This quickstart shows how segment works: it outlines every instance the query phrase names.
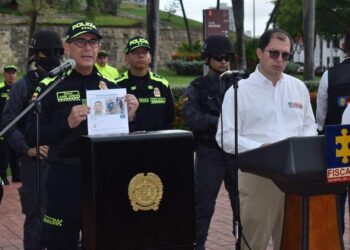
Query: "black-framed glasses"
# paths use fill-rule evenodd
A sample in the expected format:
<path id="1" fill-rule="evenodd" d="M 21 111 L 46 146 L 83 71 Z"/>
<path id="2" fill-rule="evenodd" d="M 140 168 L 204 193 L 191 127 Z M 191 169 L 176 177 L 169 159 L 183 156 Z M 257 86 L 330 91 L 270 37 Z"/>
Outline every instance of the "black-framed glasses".
<path id="1" fill-rule="evenodd" d="M 225 54 L 227 55 L 223 54 L 221 55 L 213 55 L 212 58 L 217 61 L 220 62 L 223 60 L 228 61 L 232 60 L 231 59 L 231 55 Z"/>
<path id="2" fill-rule="evenodd" d="M 281 55 L 283 60 L 285 61 L 289 61 L 293 55 L 288 52 L 283 52 L 276 50 L 263 50 L 269 52 L 269 55 L 271 59 L 278 59 L 280 56 Z"/>
<path id="3" fill-rule="evenodd" d="M 83 38 L 76 38 L 78 39 L 73 39 L 71 42 L 75 44 L 77 47 L 82 48 L 84 48 L 89 42 L 90 47 L 92 48 L 96 48 L 100 46 L 100 40 L 98 39 L 93 39 L 87 40 Z"/>

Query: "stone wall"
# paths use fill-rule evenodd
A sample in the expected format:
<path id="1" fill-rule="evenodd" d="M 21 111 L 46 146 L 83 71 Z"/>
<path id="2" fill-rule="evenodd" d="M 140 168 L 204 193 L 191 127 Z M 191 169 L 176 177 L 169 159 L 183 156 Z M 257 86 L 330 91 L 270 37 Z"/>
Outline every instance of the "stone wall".
<path id="1" fill-rule="evenodd" d="M 2 74 L 3 65 L 8 64 L 16 64 L 22 72 L 26 70 L 26 65 L 28 49 L 29 35 L 29 30 L 28 26 L 22 25 L 2 25 L 0 28 L 0 71 Z M 137 35 L 141 35 L 145 36 L 145 29 L 139 28 L 128 29 L 124 28 L 104 28 L 100 28 L 100 32 L 103 37 L 101 48 L 110 52 L 110 64 L 119 68 L 125 66 L 124 59 L 124 50 L 127 40 L 132 37 Z M 186 31 L 176 31 L 169 28 L 165 28 L 160 30 L 158 58 L 158 67 L 162 67 L 167 61 L 171 59 L 171 56 L 182 43 L 187 41 Z M 66 26 L 39 26 L 37 30 L 48 29 L 56 31 L 63 39 L 67 28 Z M 192 32 L 192 41 L 200 40 L 202 36 L 201 32 Z"/>

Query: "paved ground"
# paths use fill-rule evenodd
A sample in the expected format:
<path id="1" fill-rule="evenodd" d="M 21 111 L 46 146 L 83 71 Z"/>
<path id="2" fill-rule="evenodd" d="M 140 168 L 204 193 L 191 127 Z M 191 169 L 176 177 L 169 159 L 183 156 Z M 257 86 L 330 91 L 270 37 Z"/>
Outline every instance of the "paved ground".
<path id="1" fill-rule="evenodd" d="M 22 244 L 23 235 L 22 228 L 24 217 L 21 212 L 21 210 L 17 188 L 21 185 L 19 184 L 12 184 L 4 187 L 4 197 L 1 205 L 0 206 L 0 250 L 12 250 L 23 249 Z M 231 235 L 232 225 L 232 213 L 230 208 L 228 194 L 222 187 L 217 201 L 216 210 L 211 224 L 207 246 L 207 250 L 231 250 L 235 249 L 233 236 Z M 347 208 L 346 213 L 346 222 L 347 222 L 345 234 L 344 233 L 345 250 L 350 250 L 349 217 L 348 206 Z M 271 243 L 267 250 L 272 250 Z"/>

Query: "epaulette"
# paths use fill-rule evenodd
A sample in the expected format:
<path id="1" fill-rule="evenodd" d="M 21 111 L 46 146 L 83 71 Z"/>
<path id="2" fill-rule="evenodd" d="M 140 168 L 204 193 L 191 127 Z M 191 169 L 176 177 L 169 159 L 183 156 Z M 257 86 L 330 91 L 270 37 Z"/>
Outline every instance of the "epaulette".
<path id="1" fill-rule="evenodd" d="M 150 79 L 155 81 L 160 82 L 167 87 L 169 87 L 169 82 L 163 77 L 150 71 L 149 73 L 150 75 Z"/>
<path id="2" fill-rule="evenodd" d="M 117 84 L 122 81 L 129 78 L 128 73 L 128 71 L 125 72 L 117 77 L 115 80 Z"/>
<path id="3" fill-rule="evenodd" d="M 0 84 L 0 88 L 4 88 L 5 86 L 5 82 L 1 82 Z"/>

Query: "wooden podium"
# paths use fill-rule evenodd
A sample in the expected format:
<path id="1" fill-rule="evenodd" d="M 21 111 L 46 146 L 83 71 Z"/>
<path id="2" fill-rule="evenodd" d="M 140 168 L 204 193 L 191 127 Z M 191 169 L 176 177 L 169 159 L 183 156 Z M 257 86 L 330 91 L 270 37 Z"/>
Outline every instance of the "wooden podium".
<path id="1" fill-rule="evenodd" d="M 241 170 L 271 179 L 282 191 L 286 192 L 285 215 L 281 249 L 286 250 L 295 250 L 299 249 L 306 250 L 339 250 L 344 248 L 340 225 L 338 202 L 335 194 L 345 191 L 347 184 L 342 183 L 334 184 L 328 184 L 326 178 L 326 149 L 324 136 L 315 136 L 311 137 L 293 137 L 267 146 L 239 154 L 239 165 Z"/>
<path id="2" fill-rule="evenodd" d="M 195 235 L 194 216 L 194 181 L 193 142 L 192 133 L 178 130 L 168 130 L 170 131 L 148 132 L 136 134 L 105 136 L 86 136 L 82 138 L 83 157 L 82 182 L 83 230 L 83 243 L 87 250 L 131 250 L 143 249 L 192 250 Z"/>

